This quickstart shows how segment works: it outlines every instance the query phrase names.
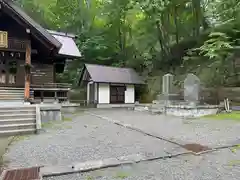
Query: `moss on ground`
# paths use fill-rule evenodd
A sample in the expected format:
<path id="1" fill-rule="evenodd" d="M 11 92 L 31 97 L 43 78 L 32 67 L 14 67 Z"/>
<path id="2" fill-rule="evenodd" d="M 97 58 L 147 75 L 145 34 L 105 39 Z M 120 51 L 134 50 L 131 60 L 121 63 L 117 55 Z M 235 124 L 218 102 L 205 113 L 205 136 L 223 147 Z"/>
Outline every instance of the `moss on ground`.
<path id="1" fill-rule="evenodd" d="M 68 117 L 64 117 L 63 115 L 62 120 L 63 121 L 67 122 L 72 121 L 72 118 Z"/>
<path id="2" fill-rule="evenodd" d="M 1 174 L 2 168 L 4 167 L 6 162 L 4 161 L 3 157 L 6 152 L 8 149 L 8 148 L 14 140 L 14 137 L 4 137 L 0 138 L 0 176 Z"/>
<path id="3" fill-rule="evenodd" d="M 205 116 L 206 118 L 218 120 L 239 120 L 240 122 L 240 111 L 234 111 L 230 113 L 221 113 L 214 115 L 209 115 Z"/>
<path id="4" fill-rule="evenodd" d="M 115 177 L 117 179 L 125 179 L 130 175 L 124 172 L 118 172 Z"/>
<path id="5" fill-rule="evenodd" d="M 62 121 L 52 121 L 54 120 L 44 123 L 42 123 L 42 128 L 46 128 L 57 129 L 70 129 L 73 127 L 71 126 L 66 123 L 63 122 L 71 122 L 72 120 L 72 118 L 68 117 L 66 117 L 62 116 Z"/>

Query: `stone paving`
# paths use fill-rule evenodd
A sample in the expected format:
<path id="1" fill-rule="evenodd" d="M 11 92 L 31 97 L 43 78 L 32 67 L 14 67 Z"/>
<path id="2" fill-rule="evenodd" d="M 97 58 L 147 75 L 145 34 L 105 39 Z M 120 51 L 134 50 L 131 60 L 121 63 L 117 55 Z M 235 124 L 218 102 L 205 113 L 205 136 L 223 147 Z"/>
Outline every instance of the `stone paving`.
<path id="1" fill-rule="evenodd" d="M 173 141 L 178 142 L 182 144 L 186 143 L 197 143 L 208 146 L 212 147 L 216 147 L 234 144 L 240 139 L 240 135 L 239 131 L 240 127 L 240 122 L 228 120 L 224 121 L 216 120 L 190 119 L 183 119 L 179 117 L 168 116 L 160 115 L 153 115 L 146 112 L 136 112 L 129 110 L 121 109 L 113 110 L 95 110 L 94 112 L 90 112 L 106 118 L 119 121 L 124 124 L 127 124 L 142 130 L 149 133 L 160 136 Z"/>

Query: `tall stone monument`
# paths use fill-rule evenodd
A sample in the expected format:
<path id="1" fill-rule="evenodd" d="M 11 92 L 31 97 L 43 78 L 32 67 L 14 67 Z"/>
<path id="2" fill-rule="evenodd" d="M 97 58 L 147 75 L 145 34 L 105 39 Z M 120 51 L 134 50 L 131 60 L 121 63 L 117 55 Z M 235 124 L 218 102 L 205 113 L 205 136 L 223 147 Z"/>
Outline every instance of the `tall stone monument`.
<path id="1" fill-rule="evenodd" d="M 173 93 L 174 86 L 173 83 L 174 79 L 174 75 L 170 74 L 165 74 L 162 78 L 162 94 L 165 95 L 169 95 Z"/>
<path id="2" fill-rule="evenodd" d="M 164 101 L 165 106 L 166 105 L 171 104 L 171 96 L 173 95 L 174 91 L 174 85 L 173 83 L 174 79 L 174 75 L 170 74 L 165 74 L 162 78 L 162 95 L 161 95 Z"/>
<path id="3" fill-rule="evenodd" d="M 185 80 L 184 81 L 184 100 L 189 103 L 189 104 L 194 105 L 198 104 L 200 100 L 200 94 L 199 96 L 200 92 L 200 80 L 196 75 L 192 74 L 188 74 Z"/>

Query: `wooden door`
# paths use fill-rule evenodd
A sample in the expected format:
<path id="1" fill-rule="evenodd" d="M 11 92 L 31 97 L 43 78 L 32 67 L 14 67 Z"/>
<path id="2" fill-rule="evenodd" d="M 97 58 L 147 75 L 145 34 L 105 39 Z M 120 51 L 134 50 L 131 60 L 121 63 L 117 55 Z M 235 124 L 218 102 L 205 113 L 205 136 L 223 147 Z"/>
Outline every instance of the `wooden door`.
<path id="1" fill-rule="evenodd" d="M 110 86 L 110 103 L 113 104 L 124 104 L 125 102 L 125 86 Z"/>

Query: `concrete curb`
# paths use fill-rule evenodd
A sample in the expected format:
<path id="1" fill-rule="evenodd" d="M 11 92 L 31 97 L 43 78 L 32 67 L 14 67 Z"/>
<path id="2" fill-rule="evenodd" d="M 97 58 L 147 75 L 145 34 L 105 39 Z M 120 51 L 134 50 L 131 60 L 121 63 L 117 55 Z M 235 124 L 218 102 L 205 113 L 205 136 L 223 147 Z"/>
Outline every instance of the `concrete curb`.
<path id="1" fill-rule="evenodd" d="M 102 169 L 113 167 L 116 167 L 126 165 L 130 165 L 142 162 L 152 161 L 157 160 L 171 158 L 183 155 L 187 155 L 190 153 L 188 152 L 186 153 L 181 153 L 173 155 L 161 156 L 157 156 L 149 158 L 143 155 L 139 154 L 132 155 L 119 157 L 117 158 L 111 158 L 100 160 L 83 162 L 79 163 L 76 163 L 72 165 L 66 166 L 46 166 L 41 168 L 40 171 L 41 176 L 44 177 L 59 176 L 76 173 L 80 173 L 92 171 Z"/>

